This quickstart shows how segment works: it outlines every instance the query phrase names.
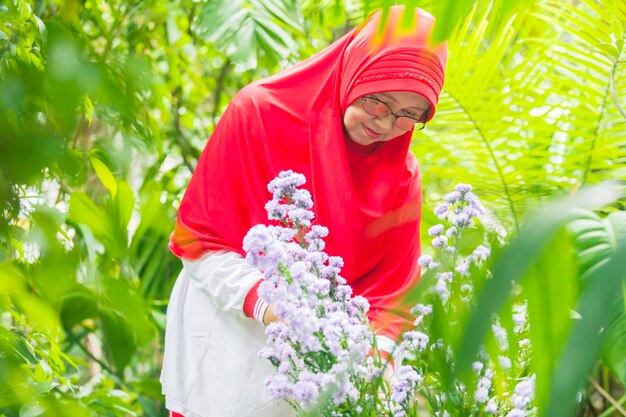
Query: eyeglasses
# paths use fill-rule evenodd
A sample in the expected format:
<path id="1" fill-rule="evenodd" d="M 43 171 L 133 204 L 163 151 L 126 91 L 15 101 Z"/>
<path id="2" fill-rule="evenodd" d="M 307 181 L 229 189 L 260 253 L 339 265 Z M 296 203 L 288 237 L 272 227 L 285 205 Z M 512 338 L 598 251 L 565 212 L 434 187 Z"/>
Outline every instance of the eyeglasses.
<path id="1" fill-rule="evenodd" d="M 405 131 L 418 130 L 422 130 L 425 126 L 425 121 L 412 117 L 395 114 L 387 104 L 371 96 L 362 96 L 362 107 L 370 115 L 377 117 L 385 118 L 389 116 L 393 116 L 395 126 Z M 425 118 L 426 114 L 422 117 Z"/>

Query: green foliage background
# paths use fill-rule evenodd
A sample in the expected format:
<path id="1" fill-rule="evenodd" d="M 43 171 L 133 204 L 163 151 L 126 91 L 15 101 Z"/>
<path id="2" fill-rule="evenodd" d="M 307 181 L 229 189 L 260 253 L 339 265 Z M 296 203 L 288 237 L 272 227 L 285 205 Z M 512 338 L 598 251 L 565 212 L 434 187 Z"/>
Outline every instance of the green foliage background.
<path id="1" fill-rule="evenodd" d="M 370 10 L 393 3 L 388 1 L 307 0 L 111 1 L 97 0 L 6 1 L 0 4 L 0 236 L 0 416 L 163 415 L 158 379 L 165 307 L 180 264 L 166 248 L 179 201 L 201 150 L 230 98 L 244 85 L 308 57 L 359 23 Z M 557 196 L 577 194 L 579 188 L 609 179 L 626 180 L 626 72 L 624 47 L 626 18 L 625 0 L 407 1 L 402 3 L 423 7 L 438 17 L 438 39 L 448 39 L 450 52 L 444 91 L 433 123 L 415 135 L 413 150 L 421 164 L 426 204 L 437 199 L 457 182 L 470 182 L 491 212 L 489 226 L 507 240 L 524 230 L 528 213 Z M 539 282 L 559 276 L 561 286 L 594 281 L 593 273 L 609 264 L 605 277 L 618 270 L 614 255 L 623 240 L 625 199 L 595 193 L 597 214 L 587 211 L 570 216 L 573 244 L 548 244 L 542 256 L 557 263 L 537 275 Z M 612 314 L 596 321 L 610 326 L 600 363 L 581 370 L 610 394 L 622 395 L 626 374 L 626 324 L 619 272 L 609 298 L 601 298 L 602 284 L 585 306 L 613 305 Z M 565 351 L 556 348 L 537 363 L 548 379 L 556 375 Z M 582 265 L 568 277 L 559 272 L 569 257 L 549 255 L 575 250 Z M 501 264 L 526 265 L 513 254 L 505 252 Z M 563 319 L 557 333 L 568 334 L 572 320 Z M 590 395 L 578 413 L 595 411 Z M 437 221 L 425 209 L 424 230 Z M 553 225 L 562 224 L 565 218 L 556 216 Z M 595 326 L 584 335 L 599 335 Z M 590 348 L 590 366 L 597 352 Z M 605 401 L 605 414 L 613 411 Z"/>

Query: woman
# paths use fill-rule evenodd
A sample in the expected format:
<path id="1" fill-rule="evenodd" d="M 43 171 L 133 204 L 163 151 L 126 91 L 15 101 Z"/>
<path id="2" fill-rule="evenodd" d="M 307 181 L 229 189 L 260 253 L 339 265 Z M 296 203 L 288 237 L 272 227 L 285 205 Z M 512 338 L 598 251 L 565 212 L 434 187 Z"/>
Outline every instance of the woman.
<path id="1" fill-rule="evenodd" d="M 424 11 L 410 9 L 415 18 L 409 30 L 401 24 L 405 7 L 393 6 L 388 14 L 383 31 L 379 31 L 381 20 L 380 12 L 315 56 L 291 68 L 243 88 L 230 103 L 203 152 L 180 207 L 177 224 L 170 243 L 171 251 L 182 259 L 184 267 L 172 293 L 168 313 L 162 381 L 167 408 L 186 417 L 229 417 L 294 415 L 286 406 L 270 399 L 262 381 L 273 372 L 272 366 L 257 357 L 265 339 L 263 325 L 275 320 L 273 313 L 257 296 L 256 290 L 263 275 L 245 261 L 241 241 L 251 226 L 268 222 L 264 206 L 270 196 L 266 186 L 280 171 L 289 169 L 304 174 L 315 203 L 316 222 L 329 228 L 326 253 L 344 258 L 342 273 L 357 295 L 365 296 L 371 304 L 369 317 L 381 348 L 389 350 L 406 319 L 391 313 L 401 295 L 415 282 L 420 272 L 416 263 L 420 253 L 419 230 L 421 199 L 420 176 L 415 158 L 409 151 L 412 132 L 432 119 L 443 82 L 447 51 L 445 45 L 434 47 L 428 43 L 435 19 Z"/>

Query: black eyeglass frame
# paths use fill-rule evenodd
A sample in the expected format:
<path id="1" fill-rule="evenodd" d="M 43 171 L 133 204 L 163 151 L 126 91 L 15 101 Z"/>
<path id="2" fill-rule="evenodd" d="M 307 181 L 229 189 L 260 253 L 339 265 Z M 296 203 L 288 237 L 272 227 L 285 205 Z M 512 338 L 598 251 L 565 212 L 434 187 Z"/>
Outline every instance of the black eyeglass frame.
<path id="1" fill-rule="evenodd" d="M 404 131 L 418 130 L 422 130 L 426 126 L 426 122 L 422 120 L 412 117 L 404 115 L 399 115 L 393 112 L 388 104 L 372 96 L 365 95 L 361 99 L 361 101 L 363 110 L 372 116 L 378 117 L 385 118 L 389 116 L 393 116 L 394 118 L 393 122 L 395 126 Z M 368 111 L 365 104 L 366 100 L 370 100 L 374 102 L 382 104 L 387 110 L 389 114 L 381 115 L 375 114 Z M 411 119 L 413 122 L 413 129 L 405 129 L 398 125 L 397 122 L 399 118 Z M 428 111 L 424 114 L 423 118 L 427 117 Z"/>

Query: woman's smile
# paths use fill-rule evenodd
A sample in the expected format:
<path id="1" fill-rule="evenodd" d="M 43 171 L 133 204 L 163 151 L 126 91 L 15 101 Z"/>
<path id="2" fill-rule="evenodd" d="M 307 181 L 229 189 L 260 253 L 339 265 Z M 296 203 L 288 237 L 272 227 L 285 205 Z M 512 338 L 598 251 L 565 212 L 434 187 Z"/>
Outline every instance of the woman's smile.
<path id="1" fill-rule="evenodd" d="M 364 130 L 367 136 L 372 139 L 377 139 L 382 136 L 382 133 L 378 133 L 378 132 L 374 130 L 369 128 L 364 124 L 363 123 Z"/>

